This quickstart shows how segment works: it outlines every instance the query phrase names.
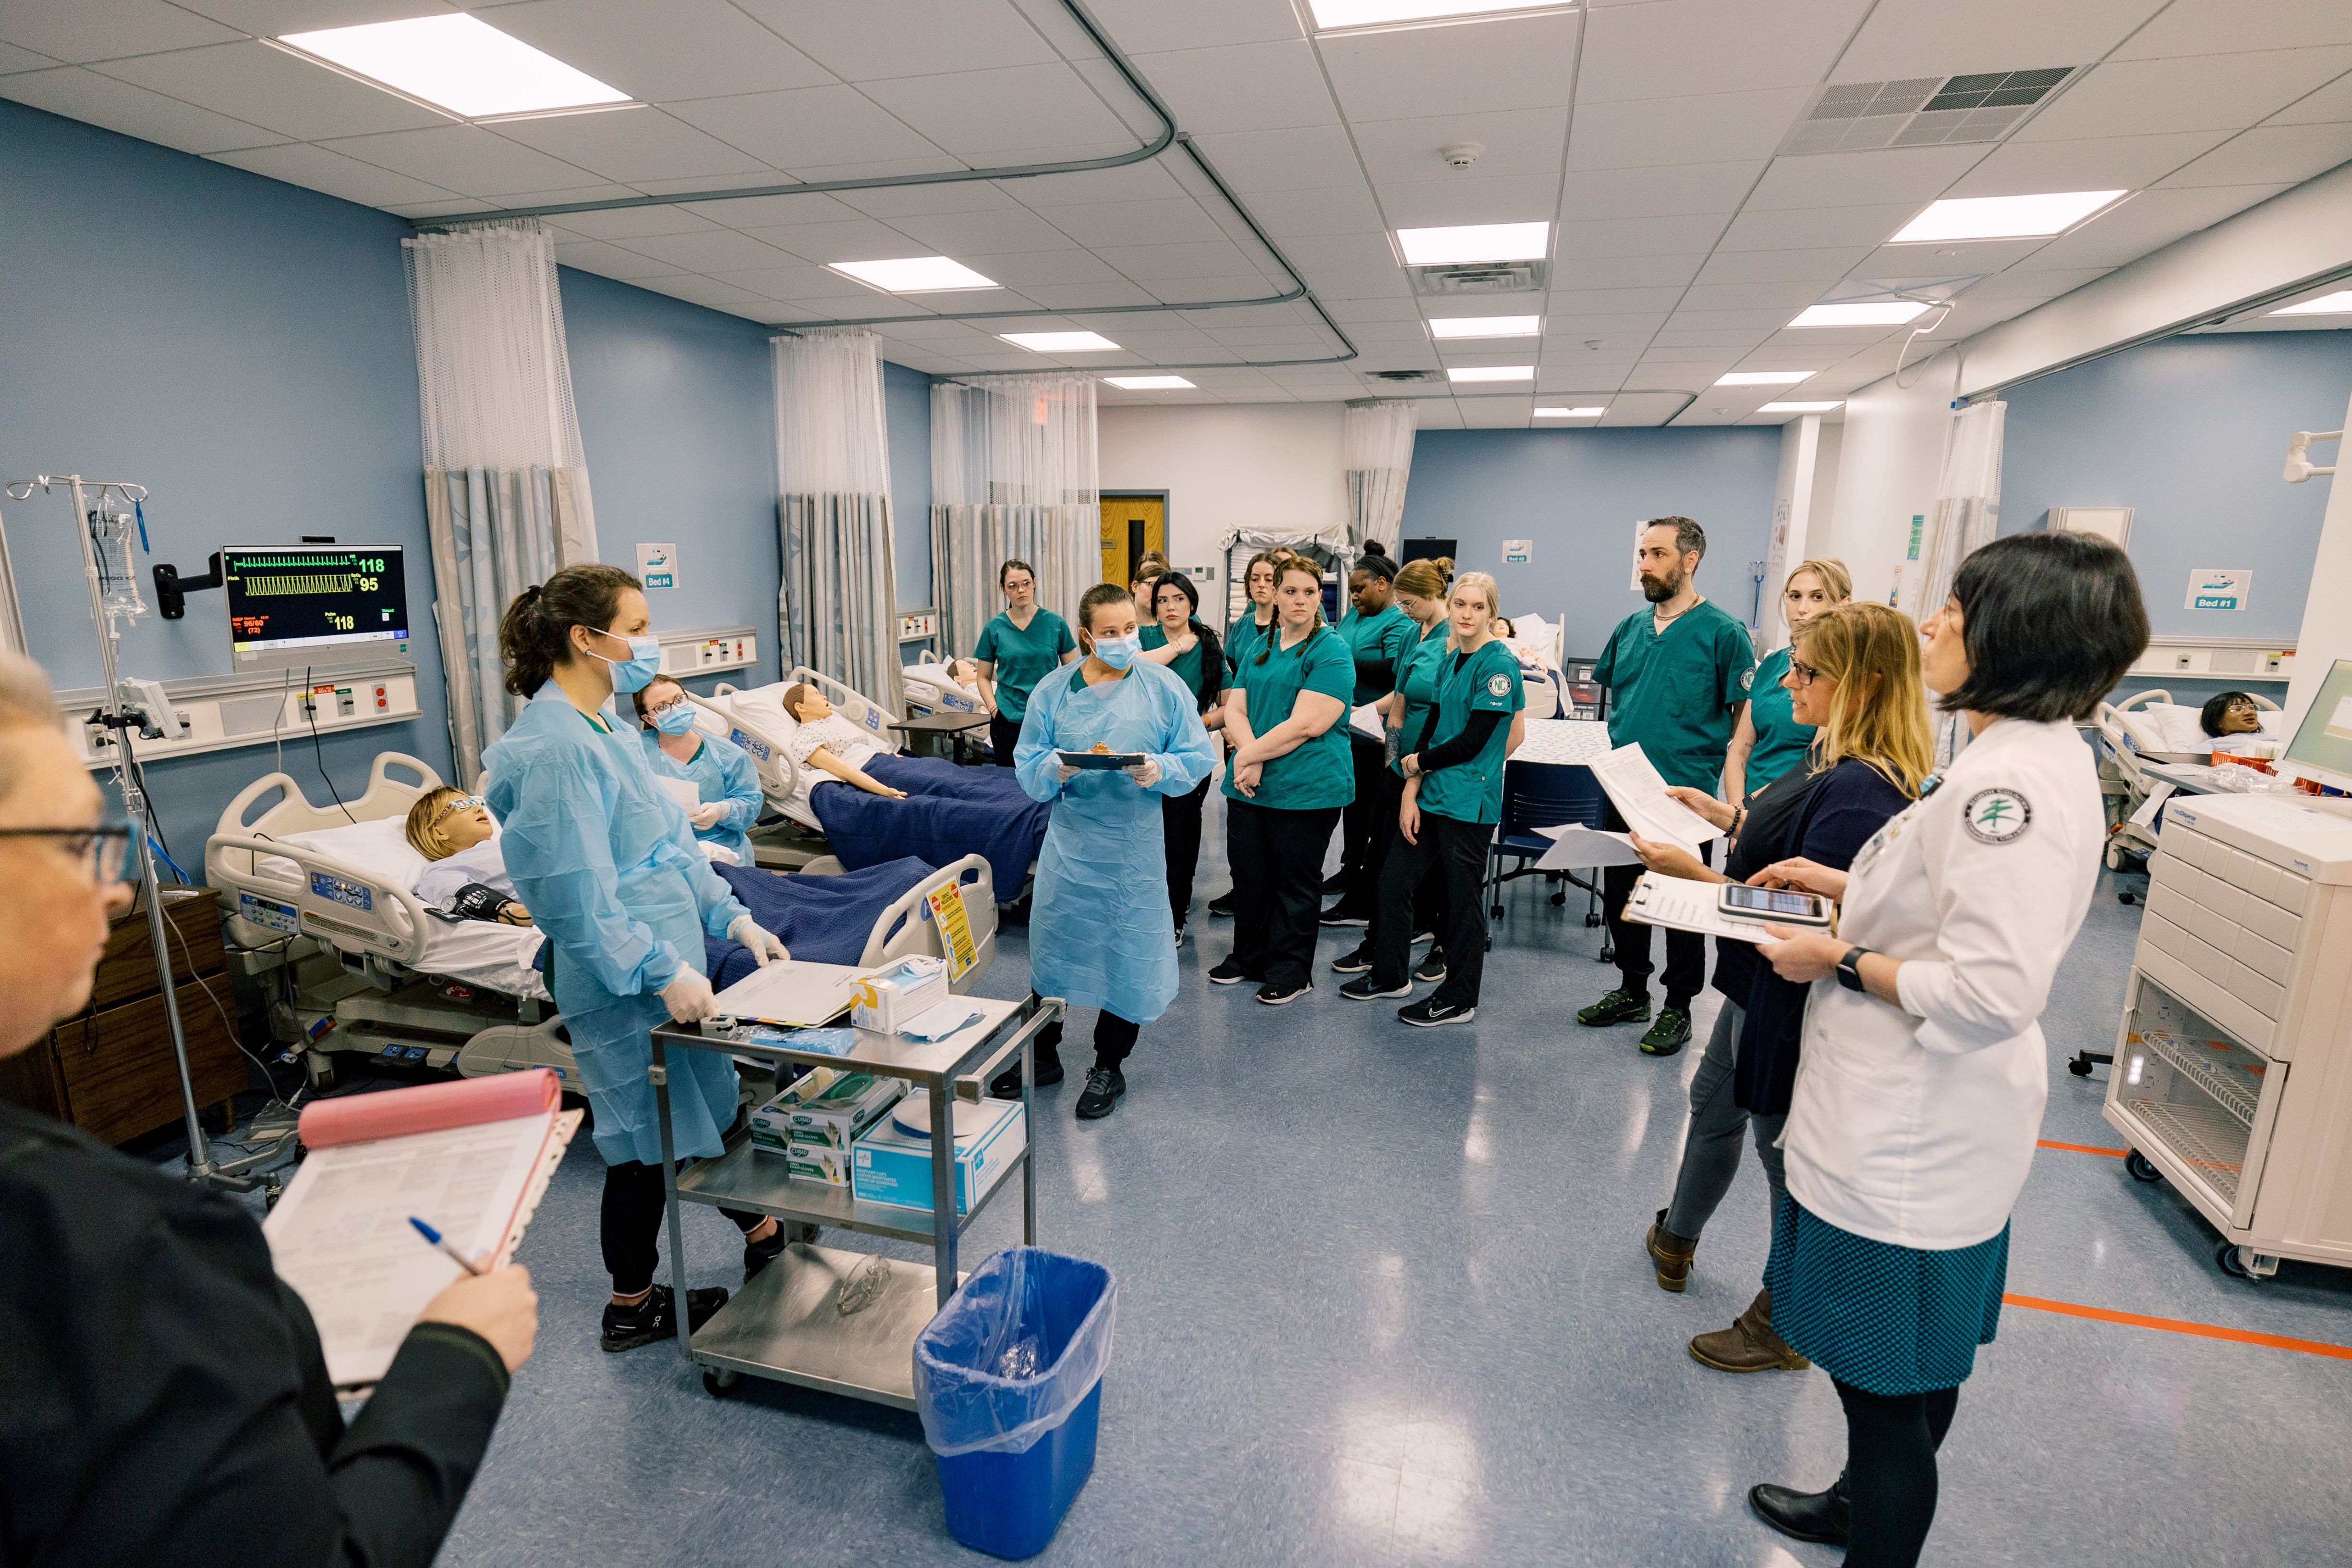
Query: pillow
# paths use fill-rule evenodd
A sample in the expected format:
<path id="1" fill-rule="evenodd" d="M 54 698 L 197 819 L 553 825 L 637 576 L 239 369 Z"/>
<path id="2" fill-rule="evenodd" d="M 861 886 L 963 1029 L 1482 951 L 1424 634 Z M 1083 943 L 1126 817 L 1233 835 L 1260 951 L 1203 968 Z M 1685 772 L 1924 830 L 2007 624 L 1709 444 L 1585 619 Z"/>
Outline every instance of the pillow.
<path id="1" fill-rule="evenodd" d="M 406 840 L 404 814 L 278 837 L 282 839 L 338 859 L 388 885 L 411 889 L 428 863 Z M 291 863 L 277 859 L 270 868 L 290 876 L 295 871 Z"/>
<path id="2" fill-rule="evenodd" d="M 2162 736 L 2162 743 L 2156 749 L 2183 752 L 2210 752 L 2214 739 L 2205 733 L 2201 721 L 2201 706 L 2158 703 L 2148 705 L 2146 710 Z"/>
<path id="3" fill-rule="evenodd" d="M 783 706 L 783 694 L 791 689 L 791 683 L 777 683 L 736 693 L 731 699 L 735 710 L 758 727 L 767 740 L 780 748 L 787 747 L 798 725 Z"/>
<path id="4" fill-rule="evenodd" d="M 2114 710 L 2114 717 L 2129 748 L 2137 752 L 2158 752 L 2177 749 L 2167 743 L 2165 728 L 2147 707 L 2130 710 Z"/>

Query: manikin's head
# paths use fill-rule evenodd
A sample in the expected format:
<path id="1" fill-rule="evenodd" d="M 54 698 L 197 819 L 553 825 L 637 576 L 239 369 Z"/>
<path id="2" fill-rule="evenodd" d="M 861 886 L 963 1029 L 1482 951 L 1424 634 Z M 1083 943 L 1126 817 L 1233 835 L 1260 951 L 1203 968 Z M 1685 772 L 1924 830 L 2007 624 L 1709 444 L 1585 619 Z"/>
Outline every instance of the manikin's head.
<path id="1" fill-rule="evenodd" d="M 412 806 L 405 820 L 405 834 L 409 844 L 428 860 L 440 860 L 488 840 L 495 834 L 494 823 L 482 798 L 443 784 L 422 795 Z"/>

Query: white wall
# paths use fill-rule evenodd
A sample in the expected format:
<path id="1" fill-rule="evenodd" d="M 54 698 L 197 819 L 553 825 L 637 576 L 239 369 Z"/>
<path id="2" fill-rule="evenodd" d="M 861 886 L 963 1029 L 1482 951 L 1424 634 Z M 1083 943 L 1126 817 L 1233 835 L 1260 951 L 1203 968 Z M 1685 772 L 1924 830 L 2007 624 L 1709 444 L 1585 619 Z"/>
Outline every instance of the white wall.
<path id="1" fill-rule="evenodd" d="M 1833 555 L 1844 561 L 1852 574 L 1857 600 L 1890 604 L 1908 547 L 1912 518 L 1931 516 L 1949 423 L 1957 363 L 1948 352 L 1906 373 L 1917 378 L 1906 389 L 1889 376 L 1850 395 L 1834 466 L 1835 500 L 1826 518 L 1815 516 L 1808 541 L 1808 553 Z M 1901 605 L 1907 614 L 1919 614 L 1918 606 Z"/>
<path id="2" fill-rule="evenodd" d="M 1346 522 L 1347 510 L 1341 463 L 1342 405 L 1334 403 L 1163 406 L 1103 406 L 1098 409 L 1098 483 L 1102 492 L 1169 491 L 1169 555 L 1180 570 L 1212 562 L 1223 573 L 1217 544 L 1227 531 L 1243 525 L 1318 529 Z"/>

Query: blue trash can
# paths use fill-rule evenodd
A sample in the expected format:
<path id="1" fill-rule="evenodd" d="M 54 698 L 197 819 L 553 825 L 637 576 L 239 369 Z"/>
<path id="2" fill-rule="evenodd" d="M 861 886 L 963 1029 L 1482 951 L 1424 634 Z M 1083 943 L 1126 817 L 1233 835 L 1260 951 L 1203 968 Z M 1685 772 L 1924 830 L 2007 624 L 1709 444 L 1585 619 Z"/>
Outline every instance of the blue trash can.
<path id="1" fill-rule="evenodd" d="M 1036 1248 L 1018 1247 L 988 1258 L 918 1337 L 913 1354 L 918 1410 L 938 1464 L 950 1532 L 963 1544 L 1005 1559 L 1027 1558 L 1044 1550 L 1092 1470 L 1097 1444 L 1101 1379 L 1111 1349 L 1116 1279 L 1102 1265 Z"/>

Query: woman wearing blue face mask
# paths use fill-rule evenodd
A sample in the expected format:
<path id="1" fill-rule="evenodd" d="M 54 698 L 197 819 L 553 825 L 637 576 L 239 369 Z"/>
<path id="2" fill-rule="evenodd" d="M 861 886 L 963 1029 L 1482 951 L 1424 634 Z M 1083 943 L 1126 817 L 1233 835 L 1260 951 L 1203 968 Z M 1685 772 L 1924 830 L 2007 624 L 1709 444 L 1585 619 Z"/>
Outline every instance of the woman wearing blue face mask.
<path id="1" fill-rule="evenodd" d="M 660 1131 L 650 1082 L 651 1028 L 667 1019 L 692 1024 L 714 1013 L 713 992 L 704 973 L 704 934 L 738 941 L 762 964 L 790 956 L 775 935 L 759 927 L 702 856 L 684 809 L 658 786 L 643 751 L 607 711 L 613 694 L 640 692 L 657 676 L 659 654 L 638 580 L 611 565 L 570 566 L 515 598 L 499 629 L 508 692 L 530 699 L 503 737 L 485 751 L 488 804 L 502 824 L 506 869 L 551 948 L 551 992 L 561 1010 L 594 1118 L 594 1141 L 608 1167 L 602 1207 L 602 1246 L 614 1292 L 603 1317 L 602 1348 L 620 1352 L 677 1334 L 680 1312 L 669 1289 L 652 1284 L 665 1202 Z M 685 1051 L 670 1065 L 668 1092 L 677 1155 L 717 1156 L 738 1110 L 738 1083 L 731 1061 L 719 1053 Z M 782 1254 L 788 1237 L 771 1217 L 724 1210 L 745 1234 L 747 1278 Z M 690 1331 L 726 1302 L 726 1290 L 689 1290 L 684 1314 Z"/>
<path id="2" fill-rule="evenodd" d="M 678 682 L 664 675 L 633 695 L 637 716 L 646 725 L 639 737 L 648 763 L 656 774 L 695 784 L 702 803 L 688 813 L 698 840 L 732 852 L 742 865 L 752 863 L 748 831 L 759 819 L 765 800 L 755 765 L 741 747 L 698 733 L 695 725 L 699 710 Z"/>
<path id="3" fill-rule="evenodd" d="M 1110 1114 L 1127 1088 L 1121 1068 L 1143 1026 L 1159 1018 L 1178 990 L 1174 928 L 1164 884 L 1162 800 L 1185 796 L 1214 770 L 1218 757 L 1200 717 L 1193 691 L 1169 668 L 1142 657 L 1136 607 L 1128 589 L 1106 583 L 1089 590 L 1080 602 L 1081 663 L 1042 678 L 1031 693 L 1015 757 L 1015 774 L 1029 795 L 1055 805 L 1038 860 L 1030 930 L 1032 991 L 1100 1010 L 1095 1032 L 1096 1062 L 1074 1111 L 1088 1121 Z M 1058 1022 L 1038 1040 L 1034 1064 L 1038 1083 L 1060 1080 Z M 1065 752 L 1140 755 L 1142 761 L 1123 768 L 1081 769 L 1064 763 Z M 992 1081 L 992 1093 L 1019 1098 L 1018 1068 Z M 1163 876 L 1161 886 L 1137 885 L 1156 870 Z"/>

